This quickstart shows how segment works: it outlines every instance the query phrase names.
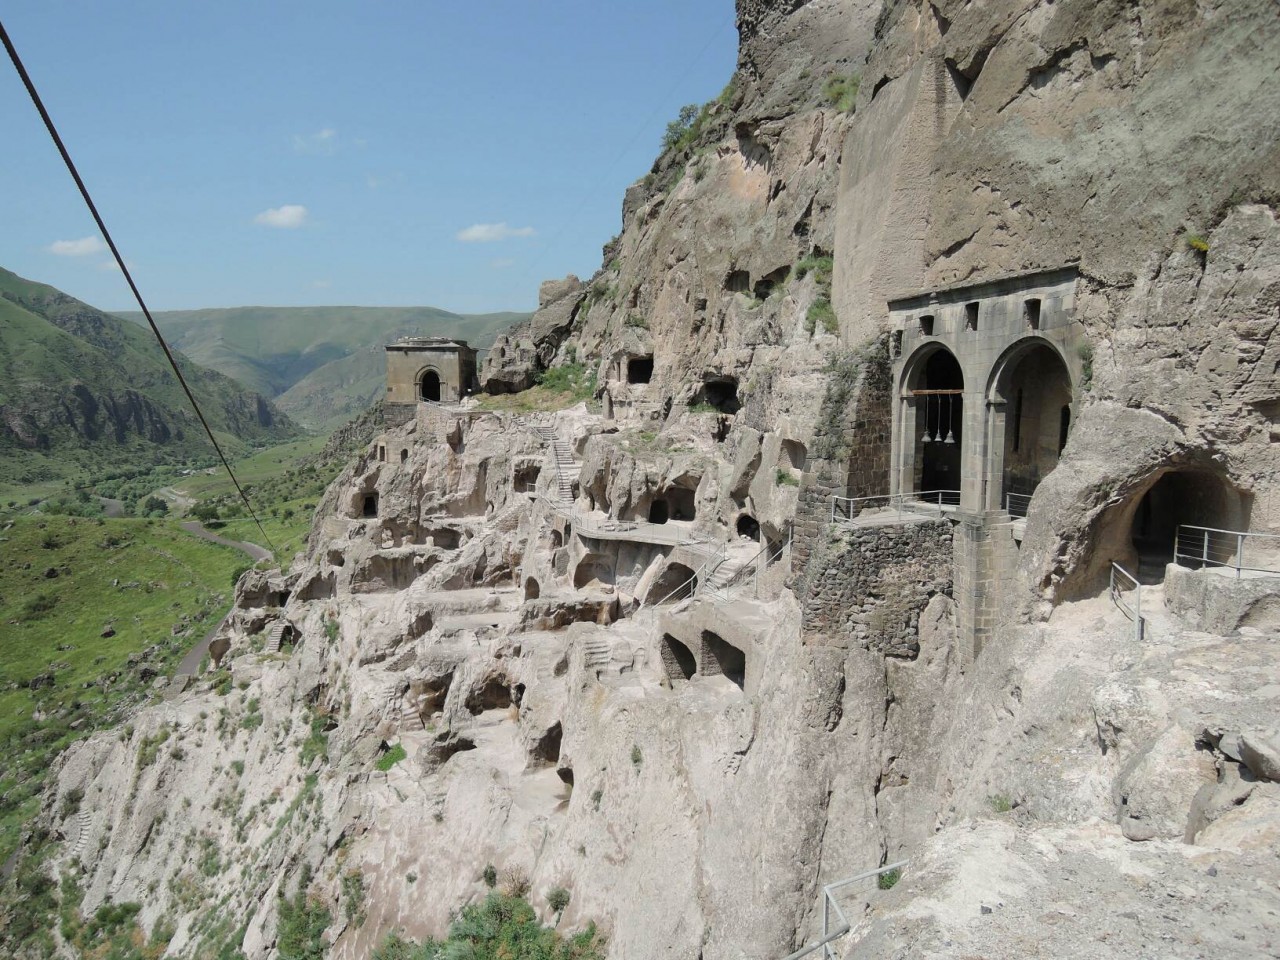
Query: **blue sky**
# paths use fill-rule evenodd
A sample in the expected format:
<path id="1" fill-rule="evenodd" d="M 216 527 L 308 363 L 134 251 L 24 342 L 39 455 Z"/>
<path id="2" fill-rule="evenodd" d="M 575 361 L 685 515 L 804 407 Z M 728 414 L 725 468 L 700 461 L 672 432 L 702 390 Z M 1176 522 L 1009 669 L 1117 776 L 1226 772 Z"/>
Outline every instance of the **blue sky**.
<path id="1" fill-rule="evenodd" d="M 244 305 L 434 305 L 461 312 L 533 309 L 540 280 L 598 269 L 601 245 L 619 231 L 622 191 L 650 168 L 665 126 L 682 104 L 715 97 L 732 74 L 737 51 L 733 0 L 471 0 L 375 0 L 332 2 L 7 0 L 0 13 L 147 300 L 155 310 Z M 128 309 L 132 301 L 10 64 L 0 63 L 0 110 L 6 140 L 0 174 L 0 265 L 107 309 Z"/>

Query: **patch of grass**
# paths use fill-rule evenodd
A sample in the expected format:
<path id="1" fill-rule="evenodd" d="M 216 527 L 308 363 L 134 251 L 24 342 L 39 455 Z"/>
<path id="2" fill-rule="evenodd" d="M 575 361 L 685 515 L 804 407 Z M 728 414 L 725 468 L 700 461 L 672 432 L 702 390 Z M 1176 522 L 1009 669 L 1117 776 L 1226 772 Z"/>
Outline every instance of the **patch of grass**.
<path id="1" fill-rule="evenodd" d="M 304 874 L 297 893 L 293 899 L 281 898 L 279 904 L 279 925 L 277 945 L 281 960 L 323 960 L 327 956 L 328 948 L 323 936 L 332 921 L 332 915 L 320 900 L 309 893 L 310 879 L 309 869 L 304 868 Z"/>
<path id="2" fill-rule="evenodd" d="M 358 870 L 352 870 L 343 875 L 341 884 L 344 914 L 346 920 L 357 928 L 362 927 L 366 918 L 365 907 L 366 894 L 363 876 Z"/>
<path id="3" fill-rule="evenodd" d="M 160 728 L 157 732 L 144 738 L 139 747 L 137 758 L 137 767 L 139 771 L 144 770 L 156 760 L 161 746 L 169 739 L 171 731 L 167 726 Z"/>
<path id="4" fill-rule="evenodd" d="M 376 769 L 382 772 L 388 772 L 399 762 L 405 759 L 407 755 L 405 748 L 402 744 L 397 743 L 379 758 L 376 764 Z"/>
<path id="5" fill-rule="evenodd" d="M 553 928 L 540 924 L 533 908 L 524 897 L 492 892 L 482 902 L 465 905 L 458 913 L 444 941 L 430 940 L 419 944 L 396 933 L 390 934 L 372 954 L 373 960 L 436 960 L 440 958 L 460 958 L 518 960 L 604 960 L 607 944 L 592 922 L 580 933 L 565 938 Z"/>
<path id="6" fill-rule="evenodd" d="M 1208 240 L 1204 236 L 1192 234 L 1187 236 L 1185 240 L 1188 247 L 1193 250 L 1203 254 L 1207 254 L 1210 248 Z"/>
<path id="7" fill-rule="evenodd" d="M 639 770 L 642 764 L 643 759 L 641 750 L 638 745 L 633 744 L 630 755 L 631 761 L 637 770 Z"/>
<path id="8" fill-rule="evenodd" d="M 497 871 L 494 865 L 491 863 L 486 865 L 482 873 L 482 880 L 489 889 L 495 889 L 497 882 Z"/>
<path id="9" fill-rule="evenodd" d="M 1013 806 L 1012 802 L 1008 796 L 1000 794 L 996 794 L 988 797 L 988 802 L 994 812 L 1002 814 L 1010 812 Z"/>
<path id="10" fill-rule="evenodd" d="M 881 890 L 890 890 L 897 884 L 901 877 L 901 868 L 896 868 L 877 875 L 877 887 Z"/>
<path id="11" fill-rule="evenodd" d="M 20 515 L 6 532 L 0 569 L 0 669 L 0 748 L 7 760 L 0 772 L 0 863 L 10 856 L 25 825 L 35 817 L 51 760 L 69 744 L 98 730 L 113 726 L 153 697 L 150 680 L 143 680 L 142 668 L 167 675 L 229 603 L 228 575 L 244 559 L 240 552 L 193 538 L 170 521 Z M 55 581 L 44 580 L 43 571 L 52 566 L 61 572 Z M 174 635 L 172 628 L 179 623 L 187 624 L 186 636 Z"/>
<path id="12" fill-rule="evenodd" d="M 595 372 L 588 372 L 586 365 L 578 362 L 570 362 L 549 369 L 540 374 L 537 385 L 519 393 L 480 397 L 479 404 L 482 409 L 520 412 L 553 411 L 592 401 L 596 392 L 597 378 Z"/>
<path id="13" fill-rule="evenodd" d="M 811 304 L 807 311 L 805 324 L 807 333 L 811 336 L 819 325 L 827 332 L 833 334 L 838 332 L 838 320 L 833 306 L 829 300 L 824 297 L 817 300 Z"/>
<path id="14" fill-rule="evenodd" d="M 300 763 L 304 768 L 309 767 L 317 757 L 327 758 L 328 734 L 324 731 L 328 721 L 327 715 L 317 712 L 313 712 L 309 725 L 309 734 L 303 741 L 300 750 Z"/>
<path id="15" fill-rule="evenodd" d="M 591 801 L 594 810 L 599 811 L 603 795 L 603 789 L 597 788 L 591 793 Z"/>
<path id="16" fill-rule="evenodd" d="M 823 93 L 828 103 L 838 111 L 846 113 L 853 112 L 861 80 L 857 74 L 841 75 L 837 74 L 828 77 L 823 86 Z"/>
<path id="17" fill-rule="evenodd" d="M 834 264 L 833 257 L 815 252 L 796 263 L 792 270 L 792 276 L 797 280 L 801 280 L 811 272 L 815 274 L 815 279 L 819 286 L 829 289 L 833 274 Z"/>
<path id="18" fill-rule="evenodd" d="M 782 468 L 778 468 L 775 477 L 776 484 L 779 486 L 793 486 L 798 487 L 800 482 L 789 470 Z"/>

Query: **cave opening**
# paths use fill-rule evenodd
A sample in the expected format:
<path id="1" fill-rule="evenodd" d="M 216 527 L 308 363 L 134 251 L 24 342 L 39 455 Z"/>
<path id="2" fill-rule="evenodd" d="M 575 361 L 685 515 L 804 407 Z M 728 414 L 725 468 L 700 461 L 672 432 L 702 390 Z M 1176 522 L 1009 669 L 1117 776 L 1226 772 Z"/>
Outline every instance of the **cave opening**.
<path id="1" fill-rule="evenodd" d="M 687 681 L 693 677 L 697 670 L 696 660 L 693 653 L 686 645 L 670 634 L 664 634 L 660 651 L 666 677 L 673 685 L 678 682 Z"/>
<path id="2" fill-rule="evenodd" d="M 745 653 L 712 631 L 704 630 L 701 635 L 703 646 L 703 673 L 709 675 L 722 674 L 741 689 L 745 688 L 746 666 Z"/>
<path id="3" fill-rule="evenodd" d="M 375 518 L 378 516 L 379 496 L 377 492 L 372 492 L 364 495 L 361 512 L 362 518 Z"/>
<path id="4" fill-rule="evenodd" d="M 654 369 L 654 358 L 650 356 L 631 357 L 627 364 L 627 383 L 632 384 L 647 384 L 651 382 Z"/>
<path id="5" fill-rule="evenodd" d="M 736 414 L 741 406 L 738 395 L 738 382 L 735 377 L 717 376 L 705 379 L 695 398 L 695 404 L 706 404 L 723 414 Z"/>

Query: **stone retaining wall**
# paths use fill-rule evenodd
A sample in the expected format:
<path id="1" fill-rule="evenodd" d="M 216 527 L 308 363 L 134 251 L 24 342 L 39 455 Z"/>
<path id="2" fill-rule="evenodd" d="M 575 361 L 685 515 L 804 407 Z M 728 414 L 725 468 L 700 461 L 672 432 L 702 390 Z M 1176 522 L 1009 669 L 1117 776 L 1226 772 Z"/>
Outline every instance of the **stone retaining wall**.
<path id="1" fill-rule="evenodd" d="M 831 526 L 806 578 L 807 591 L 804 596 L 803 635 L 806 643 L 848 645 L 854 643 L 889 656 L 912 659 L 919 653 L 918 630 L 920 613 L 935 594 L 951 595 L 953 578 L 952 523 L 939 519 L 871 527 Z"/>

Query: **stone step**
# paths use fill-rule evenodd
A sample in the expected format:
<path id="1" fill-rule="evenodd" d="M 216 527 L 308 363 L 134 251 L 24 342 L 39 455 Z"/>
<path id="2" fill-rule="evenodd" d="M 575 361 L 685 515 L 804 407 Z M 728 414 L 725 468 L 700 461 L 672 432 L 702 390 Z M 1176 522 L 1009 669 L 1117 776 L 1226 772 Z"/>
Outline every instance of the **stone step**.
<path id="1" fill-rule="evenodd" d="M 589 667 L 598 667 L 607 665 L 612 658 L 612 644 L 608 639 L 601 637 L 591 637 L 584 642 L 583 646 L 584 664 Z"/>
<path id="2" fill-rule="evenodd" d="M 81 810 L 77 813 L 76 820 L 78 829 L 75 841 L 71 844 L 70 853 L 71 858 L 79 858 L 86 847 L 92 823 L 91 815 L 86 810 Z"/>

